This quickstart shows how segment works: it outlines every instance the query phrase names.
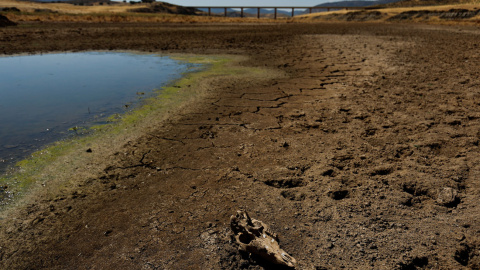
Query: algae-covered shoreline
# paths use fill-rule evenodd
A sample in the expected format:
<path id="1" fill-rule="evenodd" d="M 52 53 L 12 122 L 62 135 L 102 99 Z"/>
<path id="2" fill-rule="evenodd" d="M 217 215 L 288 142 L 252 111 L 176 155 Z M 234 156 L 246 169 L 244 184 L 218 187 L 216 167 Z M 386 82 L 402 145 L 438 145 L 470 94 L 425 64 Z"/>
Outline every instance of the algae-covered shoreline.
<path id="1" fill-rule="evenodd" d="M 8 170 L 1 176 L 0 181 L 4 198 L 1 203 L 4 206 L 20 199 L 31 191 L 30 188 L 43 179 L 42 186 L 50 185 L 51 184 L 42 177 L 42 171 L 57 159 L 64 158 L 70 159 L 73 157 L 66 157 L 81 152 L 81 148 L 85 148 L 88 153 L 92 152 L 91 147 L 95 147 L 107 137 L 117 136 L 124 133 L 135 125 L 139 123 L 146 117 L 148 113 L 154 111 L 153 107 L 158 106 L 157 110 L 172 109 L 167 100 L 176 98 L 175 93 L 182 90 L 179 86 L 174 83 L 181 82 L 191 70 L 183 73 L 181 79 L 172 80 L 159 89 L 151 89 L 153 92 L 148 95 L 148 99 L 142 101 L 132 110 L 126 111 L 122 114 L 113 114 L 104 119 L 105 124 L 94 124 L 86 123 L 82 126 L 75 126 L 69 130 L 74 131 L 77 136 L 71 136 L 64 138 L 58 138 L 55 142 L 42 146 L 27 157 L 12 164 Z M 56 178 L 55 171 L 59 168 L 53 168 L 48 176 L 50 178 Z M 142 52 L 128 51 L 128 53 L 133 53 L 137 54 Z M 60 52 L 50 52 L 46 54 L 57 54 Z M 181 61 L 188 62 L 187 58 Z M 120 51 L 123 53 L 127 53 L 127 51 Z M 172 91 L 175 86 L 176 91 Z M 165 90 L 165 94 L 161 92 Z M 178 101 L 179 105 L 182 101 Z"/>
<path id="2" fill-rule="evenodd" d="M 3 81 L 2 100 L 0 107 L 2 127 L 0 131 L 0 175 L 5 174 L 10 166 L 57 141 L 87 134 L 104 124 L 116 120 L 116 116 L 132 110 L 141 104 L 143 99 L 158 93 L 158 88 L 169 85 L 185 73 L 195 71 L 195 65 L 184 61 L 177 61 L 165 56 L 132 51 L 85 51 L 81 52 L 55 52 L 27 55 L 5 55 L 0 58 L 0 65 L 5 71 L 0 77 Z"/>
<path id="3" fill-rule="evenodd" d="M 200 69 L 186 71 L 181 78 L 170 82 L 162 88 L 154 90 L 154 94 L 142 101 L 139 107 L 120 115 L 116 114 L 109 117 L 109 123 L 101 125 L 94 125 L 85 130 L 83 135 L 57 141 L 33 153 L 29 157 L 17 162 L 6 174 L 0 177 L 0 184 L 3 197 L 1 203 L 3 211 L 18 204 L 25 204 L 24 200 L 38 200 L 37 196 L 45 190 L 55 196 L 59 189 L 67 189 L 71 186 L 76 186 L 75 179 L 82 178 L 79 174 L 86 173 L 99 172 L 102 168 L 94 168 L 102 164 L 101 160 L 108 157 L 122 145 L 143 135 L 147 134 L 149 129 L 159 125 L 162 121 L 169 121 L 177 114 L 185 112 L 197 100 L 209 94 L 204 83 L 212 78 L 228 80 L 230 76 L 246 76 L 253 77 L 266 72 L 258 69 L 235 67 L 235 62 L 241 61 L 242 57 L 229 55 L 210 56 L 171 54 L 170 57 L 179 61 L 203 65 Z M 68 175 L 77 175 L 74 178 Z"/>

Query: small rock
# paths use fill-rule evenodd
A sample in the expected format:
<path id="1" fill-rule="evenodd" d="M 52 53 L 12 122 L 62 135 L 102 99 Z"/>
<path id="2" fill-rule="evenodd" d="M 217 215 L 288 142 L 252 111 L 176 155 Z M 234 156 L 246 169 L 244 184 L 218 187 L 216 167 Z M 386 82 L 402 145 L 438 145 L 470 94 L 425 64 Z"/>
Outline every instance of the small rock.
<path id="1" fill-rule="evenodd" d="M 370 175 L 371 176 L 381 175 L 380 176 L 391 174 L 394 170 L 394 167 L 389 165 L 381 165 L 376 167 L 369 173 Z"/>
<path id="2" fill-rule="evenodd" d="M 440 205 L 451 207 L 455 206 L 459 202 L 459 198 L 457 197 L 458 193 L 457 191 L 452 188 L 448 187 L 446 187 L 441 190 L 438 193 L 436 202 Z"/>

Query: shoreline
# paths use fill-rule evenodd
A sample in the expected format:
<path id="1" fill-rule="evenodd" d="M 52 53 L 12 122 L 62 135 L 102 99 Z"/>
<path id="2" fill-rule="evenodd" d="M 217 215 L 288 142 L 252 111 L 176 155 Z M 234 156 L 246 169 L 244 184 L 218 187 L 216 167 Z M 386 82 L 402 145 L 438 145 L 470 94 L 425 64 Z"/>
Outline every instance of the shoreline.
<path id="1" fill-rule="evenodd" d="M 49 134 L 34 133 L 27 135 L 35 137 L 35 141 L 29 141 L 25 137 L 23 143 L 16 142 L 11 141 L 13 150 L 10 152 L 5 151 L 0 153 L 5 154 L 0 162 L 6 162 L 0 165 L 0 176 L 2 178 L 8 174 L 12 174 L 15 170 L 15 165 L 25 159 L 28 159 L 31 155 L 60 141 L 67 140 L 72 140 L 79 136 L 85 136 L 107 124 L 119 120 L 114 115 L 122 115 L 143 104 L 142 98 L 151 97 L 158 94 L 159 88 L 152 89 L 145 95 L 130 96 L 131 100 L 124 100 L 127 105 L 122 110 L 122 104 L 118 102 L 118 106 L 101 112 L 90 112 L 90 107 L 88 107 L 88 115 L 84 115 L 83 118 L 77 115 L 76 121 L 69 119 L 62 123 L 58 123 L 54 122 L 51 126 L 46 126 Z M 152 57 L 167 57 L 166 55 L 156 54 L 150 54 L 143 52 L 137 52 L 132 50 L 114 51 L 109 51 L 104 50 L 100 51 L 64 52 L 50 52 L 39 54 L 0 55 L 0 57 L 10 57 L 33 56 L 42 57 L 45 55 L 56 55 L 60 57 L 64 55 L 87 54 L 120 54 L 124 56 L 133 55 L 148 55 Z M 164 88 L 169 86 L 186 74 L 190 72 L 195 72 L 195 67 L 191 66 L 186 66 L 187 61 L 183 61 L 185 70 L 172 75 L 170 79 L 161 79 L 165 81 L 159 87 Z M 52 132 L 52 129 L 57 131 Z M 177 61 L 181 66 L 181 63 Z"/>
<path id="2" fill-rule="evenodd" d="M 106 116 L 105 121 L 110 123 L 89 125 L 86 131 L 78 136 L 70 136 L 56 140 L 40 147 L 27 156 L 11 164 L 4 173 L 0 175 L 1 186 L 9 188 L 3 190 L 6 194 L 4 196 L 10 200 L 0 202 L 3 208 L 8 207 L 9 203 L 14 203 L 29 193 L 28 188 L 39 184 L 36 179 L 42 179 L 41 173 L 49 163 L 69 155 L 74 155 L 70 152 L 80 152 L 79 148 L 88 145 L 95 147 L 95 141 L 101 141 L 103 137 L 109 137 L 108 133 L 112 133 L 118 136 L 122 133 L 121 129 L 129 129 L 128 124 L 124 122 L 128 118 L 131 122 L 130 127 L 136 124 L 133 122 L 141 122 L 142 120 L 138 113 L 147 106 L 152 106 L 153 102 L 160 103 L 157 99 L 161 99 L 166 97 L 162 92 L 166 89 L 171 90 L 174 84 L 183 81 L 191 71 L 184 71 L 180 78 L 168 81 L 159 89 L 151 89 L 151 93 L 147 99 L 142 101 L 132 110 L 124 112 L 120 117 L 113 117 L 117 114 Z M 121 53 L 148 54 L 140 51 L 115 51 L 115 53 Z M 74 53 L 76 52 L 46 52 L 46 54 Z M 2 55 L 1 57 L 8 57 L 28 54 L 18 54 L 16 55 Z M 18 198 L 12 198 L 12 192 L 18 194 Z M 99 53 L 112 51 L 103 51 L 94 51 Z M 167 56 L 164 54 L 156 54 L 159 56 Z M 87 53 L 93 51 L 83 51 Z M 45 186 L 45 182 L 41 185 Z M 187 59 L 182 61 L 189 61 Z M 49 177 L 55 177 L 54 175 Z"/>
<path id="3" fill-rule="evenodd" d="M 150 126 L 157 126 L 173 117 L 187 106 L 194 106 L 195 101 L 206 95 L 205 90 L 201 91 L 193 89 L 208 81 L 210 77 L 222 77 L 226 80 L 232 76 L 244 76 L 250 72 L 252 76 L 261 71 L 253 69 L 249 72 L 246 68 L 235 67 L 235 62 L 239 62 L 243 57 L 226 55 L 210 56 L 183 54 L 158 54 L 162 56 L 168 56 L 176 60 L 196 64 L 201 64 L 205 66 L 196 71 L 186 71 L 180 78 L 172 80 L 160 89 L 152 90 L 159 92 L 144 100 L 140 106 L 103 125 L 95 125 L 89 128 L 93 133 L 81 135 L 80 137 L 68 138 L 56 141 L 34 152 L 28 157 L 19 161 L 3 175 L 0 178 L 1 186 L 7 186 L 5 200 L 1 202 L 0 216 L 5 216 L 3 212 L 7 211 L 7 215 L 19 205 L 25 205 L 29 201 L 41 199 L 44 192 L 38 190 L 66 188 L 66 184 L 61 182 L 51 183 L 49 179 L 65 178 L 66 173 L 77 171 L 82 167 L 81 163 L 94 156 L 91 152 L 101 150 L 100 156 L 92 159 L 99 161 L 111 155 L 107 148 L 115 149 L 119 146 L 108 145 L 110 141 L 118 141 L 121 136 L 120 142 L 125 141 L 127 137 L 131 140 L 146 135 Z M 69 169 L 62 168 L 62 174 L 55 174 L 64 163 L 69 164 Z M 100 169 L 88 168 L 88 171 L 94 170 L 98 173 Z M 75 185 L 74 180 L 67 183 Z M 119 51 L 132 53 L 136 51 Z M 245 73 L 242 75 L 235 75 L 235 73 Z M 135 52 L 145 54 L 147 52 Z"/>

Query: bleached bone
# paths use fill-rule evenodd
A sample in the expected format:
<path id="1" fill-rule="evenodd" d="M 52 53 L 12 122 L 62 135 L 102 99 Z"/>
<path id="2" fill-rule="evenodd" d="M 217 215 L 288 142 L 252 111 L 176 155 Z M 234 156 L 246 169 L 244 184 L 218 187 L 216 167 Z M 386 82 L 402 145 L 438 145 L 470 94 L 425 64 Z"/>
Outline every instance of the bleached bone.
<path id="1" fill-rule="evenodd" d="M 261 221 L 250 218 L 246 211 L 239 210 L 235 215 L 230 217 L 231 224 L 231 228 L 234 234 L 236 241 L 239 245 L 239 250 L 257 255 L 267 261 L 276 264 L 294 268 L 296 264 L 296 260 L 286 252 L 280 248 L 277 235 L 265 224 Z"/>

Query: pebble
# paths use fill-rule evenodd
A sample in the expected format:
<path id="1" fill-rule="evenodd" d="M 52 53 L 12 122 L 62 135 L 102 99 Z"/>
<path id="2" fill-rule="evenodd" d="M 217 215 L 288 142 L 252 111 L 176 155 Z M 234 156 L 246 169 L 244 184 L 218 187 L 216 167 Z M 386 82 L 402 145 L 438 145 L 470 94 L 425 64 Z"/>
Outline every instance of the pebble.
<path id="1" fill-rule="evenodd" d="M 444 187 L 443 189 L 439 191 L 436 202 L 440 205 L 447 206 L 454 204 L 458 199 L 457 194 L 458 196 L 458 192 L 452 188 L 448 187 Z"/>

